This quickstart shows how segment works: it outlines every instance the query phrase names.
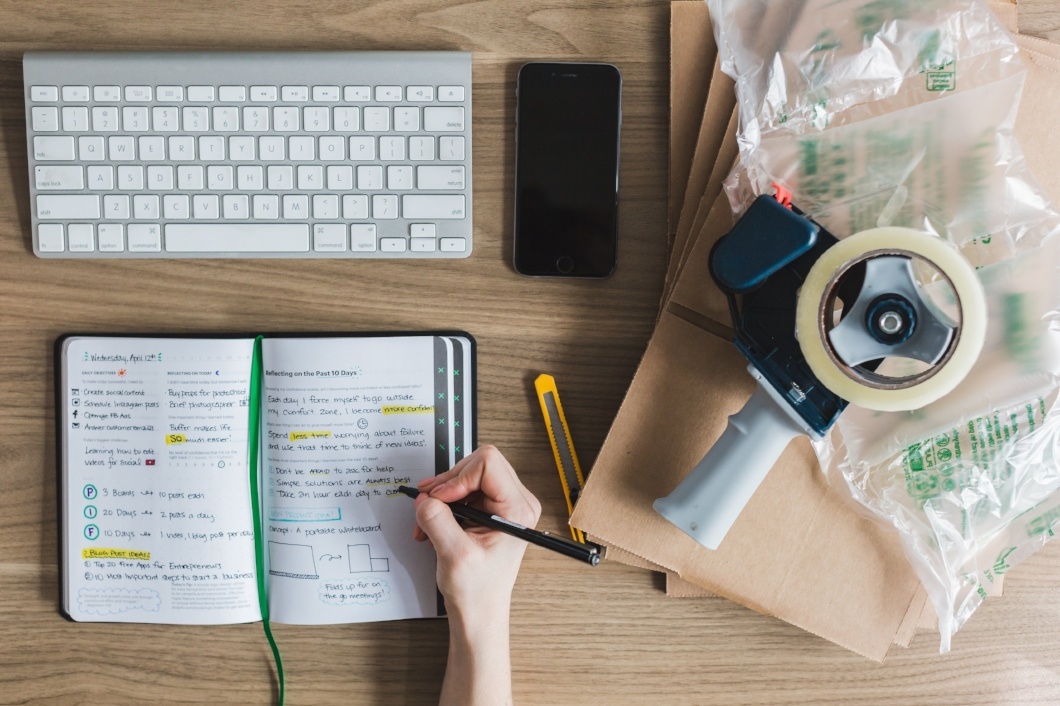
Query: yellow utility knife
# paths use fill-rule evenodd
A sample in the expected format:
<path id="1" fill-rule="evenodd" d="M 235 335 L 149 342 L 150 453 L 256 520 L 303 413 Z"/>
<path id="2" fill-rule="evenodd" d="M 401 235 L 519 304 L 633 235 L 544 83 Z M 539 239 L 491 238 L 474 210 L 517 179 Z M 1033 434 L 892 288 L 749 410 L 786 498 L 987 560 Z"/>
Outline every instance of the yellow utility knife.
<path id="1" fill-rule="evenodd" d="M 535 379 L 535 387 L 544 418 L 567 504 L 569 515 L 573 513 L 573 509 L 584 484 L 584 479 L 572 441 L 554 378 L 550 375 L 542 374 Z M 581 530 L 571 526 L 572 535 L 575 541 L 586 543 L 585 536 Z"/>

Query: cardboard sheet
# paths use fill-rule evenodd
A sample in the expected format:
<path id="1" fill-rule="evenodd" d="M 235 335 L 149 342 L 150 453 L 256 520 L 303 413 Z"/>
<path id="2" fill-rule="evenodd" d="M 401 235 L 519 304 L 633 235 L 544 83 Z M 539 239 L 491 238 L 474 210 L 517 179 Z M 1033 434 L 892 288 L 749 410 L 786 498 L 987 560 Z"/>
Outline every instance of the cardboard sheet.
<path id="1" fill-rule="evenodd" d="M 742 406 L 753 388 L 743 360 L 723 337 L 728 315 L 724 299 L 705 275 L 710 246 L 732 225 L 727 200 L 706 193 L 694 210 L 685 248 L 674 247 L 668 276 L 673 282 L 673 299 L 661 312 L 659 323 L 571 522 L 641 560 L 641 566 L 660 565 L 700 589 L 691 591 L 672 581 L 675 593 L 717 592 L 763 613 L 771 614 L 876 660 L 882 659 L 891 643 L 907 644 L 918 627 L 933 625 L 933 612 L 892 533 L 859 516 L 824 480 L 806 441 L 794 441 L 753 498 L 718 552 L 704 549 L 653 512 L 650 502 L 668 493 L 720 435 L 728 416 Z M 1048 137 L 1052 155 L 1060 155 L 1060 129 L 1060 112 L 1060 58 L 1042 50 L 1030 62 L 1023 106 L 1032 94 L 1038 103 L 1029 120 L 1022 106 L 1018 134 L 1024 145 L 1035 144 L 1037 160 L 1044 165 L 1054 160 L 1037 148 Z M 710 22 L 703 2 L 673 2 L 673 32 L 693 35 L 692 22 Z M 674 150 L 691 145 L 687 120 L 694 112 L 685 107 L 672 113 Z M 1014 27 L 1015 9 L 1011 3 L 993 3 L 1007 21 Z M 683 93 L 676 78 L 670 89 L 674 96 Z M 681 63 L 680 51 L 672 52 L 674 63 Z M 1046 185 L 1054 199 L 1058 185 Z M 709 173 L 718 174 L 717 158 Z"/>

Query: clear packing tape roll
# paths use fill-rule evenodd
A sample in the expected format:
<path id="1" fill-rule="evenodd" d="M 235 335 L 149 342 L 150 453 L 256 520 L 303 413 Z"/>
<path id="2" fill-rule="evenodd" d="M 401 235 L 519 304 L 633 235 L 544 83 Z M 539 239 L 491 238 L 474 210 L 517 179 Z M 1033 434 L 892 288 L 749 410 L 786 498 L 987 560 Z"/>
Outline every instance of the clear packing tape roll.
<path id="1" fill-rule="evenodd" d="M 977 270 L 986 295 L 988 314 L 985 346 L 967 377 L 947 396 L 912 412 L 875 412 L 851 405 L 816 449 L 829 480 L 848 491 L 867 514 L 896 529 L 940 619 L 941 651 L 949 651 L 952 636 L 982 602 L 993 582 L 1051 538 L 1060 521 L 1060 220 L 1028 169 L 1013 131 L 1024 75 L 1016 44 L 985 5 L 975 0 L 708 0 L 723 70 L 735 79 L 740 116 L 740 161 L 726 182 L 726 192 L 736 214 L 776 182 L 792 192 L 794 203 L 840 238 L 872 228 L 896 226 L 929 232 L 951 241 Z"/>

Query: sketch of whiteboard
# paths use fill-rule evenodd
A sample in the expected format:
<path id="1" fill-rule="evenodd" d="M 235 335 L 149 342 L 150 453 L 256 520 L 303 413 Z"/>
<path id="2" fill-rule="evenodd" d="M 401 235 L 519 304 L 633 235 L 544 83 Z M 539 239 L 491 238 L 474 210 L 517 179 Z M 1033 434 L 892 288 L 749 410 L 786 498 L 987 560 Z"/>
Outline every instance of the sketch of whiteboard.
<path id="1" fill-rule="evenodd" d="M 282 543 L 269 541 L 269 556 L 270 562 L 269 573 L 273 575 L 303 579 L 318 579 L 319 575 L 316 570 L 313 546 L 307 545 Z"/>
<path id="2" fill-rule="evenodd" d="M 389 558 L 372 557 L 369 544 L 347 545 L 350 573 L 370 573 L 389 572 Z"/>

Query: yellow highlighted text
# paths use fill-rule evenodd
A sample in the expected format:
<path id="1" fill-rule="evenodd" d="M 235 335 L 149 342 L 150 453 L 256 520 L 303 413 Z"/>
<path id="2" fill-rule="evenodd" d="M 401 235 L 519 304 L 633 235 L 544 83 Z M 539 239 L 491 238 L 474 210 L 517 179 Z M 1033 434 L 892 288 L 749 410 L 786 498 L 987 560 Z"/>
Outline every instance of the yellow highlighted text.
<path id="1" fill-rule="evenodd" d="M 183 434 L 170 434 L 165 436 L 165 441 L 166 445 L 170 445 L 183 444 L 187 442 L 187 437 Z"/>
<path id="2" fill-rule="evenodd" d="M 106 548 L 83 548 L 82 553 L 82 559 L 129 559 L 146 561 L 151 559 L 151 555 L 149 551 L 128 549 Z"/>
<path id="3" fill-rule="evenodd" d="M 289 441 L 298 441 L 312 439 L 332 438 L 332 431 L 293 431 L 289 433 Z"/>
<path id="4" fill-rule="evenodd" d="M 381 408 L 381 413 L 385 415 L 400 414 L 427 414 L 435 412 L 434 406 L 418 405 L 388 405 Z"/>

